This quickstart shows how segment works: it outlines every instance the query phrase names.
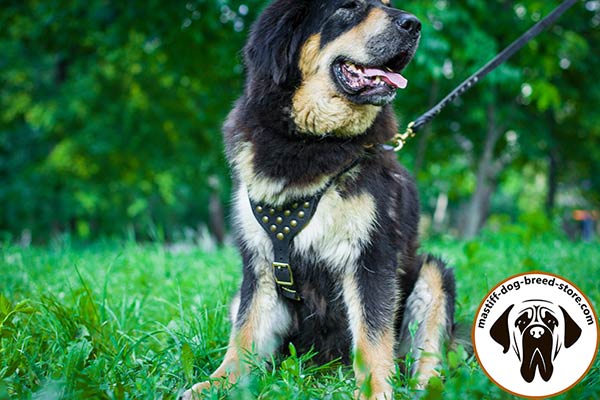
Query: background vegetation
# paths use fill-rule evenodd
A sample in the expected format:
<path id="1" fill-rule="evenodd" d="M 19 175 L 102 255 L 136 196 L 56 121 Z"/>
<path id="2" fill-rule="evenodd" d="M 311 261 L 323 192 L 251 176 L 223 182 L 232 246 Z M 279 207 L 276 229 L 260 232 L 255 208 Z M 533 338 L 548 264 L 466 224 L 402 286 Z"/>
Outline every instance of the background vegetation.
<path id="1" fill-rule="evenodd" d="M 222 240 L 231 182 L 222 152 L 220 126 L 244 84 L 240 51 L 251 23 L 267 1 L 263 0 L 116 1 L 5 0 L 0 7 L 0 399 L 175 399 L 179 390 L 208 375 L 222 358 L 228 335 L 227 304 L 240 281 L 239 256 L 229 246 L 215 250 L 207 232 Z M 451 261 L 458 278 L 457 321 L 469 326 L 481 298 L 493 285 L 512 274 L 539 269 L 560 274 L 579 284 L 597 307 L 600 303 L 598 276 L 599 242 L 577 242 L 579 226 L 572 219 L 573 209 L 599 210 L 600 195 L 600 79 L 600 0 L 582 0 L 554 26 L 447 109 L 398 156 L 416 176 L 421 192 L 425 248 Z M 423 20 L 423 38 L 416 59 L 405 71 L 410 86 L 397 97 L 396 108 L 403 124 L 414 119 L 554 7 L 559 1 L 406 0 L 401 4 Z M 272 371 L 259 364 L 253 374 L 227 393 L 214 391 L 211 398 L 351 399 L 354 387 L 351 371 L 342 365 L 314 366 L 304 356 L 276 360 Z M 466 347 L 450 353 L 443 361 L 443 377 L 421 398 L 511 399 L 485 377 Z M 600 365 L 597 360 L 585 381 L 559 398 L 596 399 L 600 390 Z M 412 379 L 399 372 L 393 381 L 399 399 L 415 398 Z"/>
<path id="2" fill-rule="evenodd" d="M 0 8 L 0 227 L 4 240 L 42 242 L 65 233 L 85 239 L 110 235 L 152 239 L 178 240 L 209 225 L 209 200 L 228 205 L 229 178 L 222 153 L 220 126 L 234 99 L 240 94 L 243 78 L 240 51 L 250 24 L 266 2 L 257 0 L 126 1 L 8 0 Z M 402 161 L 418 177 L 424 213 L 434 231 L 460 233 L 470 238 L 487 222 L 495 226 L 514 221 L 558 226 L 561 220 L 569 221 L 572 208 L 597 209 L 600 198 L 600 80 L 600 1 L 581 1 L 555 25 L 446 111 L 399 155 Z M 397 97 L 396 105 L 403 124 L 416 117 L 557 5 L 557 1 L 468 0 L 464 2 L 408 0 L 400 5 L 420 17 L 424 24 L 423 39 L 415 61 L 406 70 L 410 86 Z"/>

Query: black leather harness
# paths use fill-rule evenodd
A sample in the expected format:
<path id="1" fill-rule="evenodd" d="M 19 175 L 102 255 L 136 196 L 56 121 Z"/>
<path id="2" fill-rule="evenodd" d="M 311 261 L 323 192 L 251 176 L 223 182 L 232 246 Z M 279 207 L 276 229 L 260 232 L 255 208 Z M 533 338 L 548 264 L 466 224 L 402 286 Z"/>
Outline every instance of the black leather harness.
<path id="1" fill-rule="evenodd" d="M 294 238 L 303 228 L 307 226 L 316 211 L 317 205 L 324 191 L 320 191 L 317 195 L 297 200 L 283 206 L 274 207 L 260 203 L 250 201 L 255 218 L 267 233 L 273 245 L 274 259 L 272 264 L 275 281 L 282 295 L 289 299 L 297 301 L 301 300 L 290 264 L 291 243 Z"/>
<path id="2" fill-rule="evenodd" d="M 321 190 L 314 195 L 309 197 L 299 198 L 280 206 L 274 206 L 261 202 L 250 200 L 253 213 L 257 221 L 267 234 L 273 245 L 274 259 L 272 264 L 275 281 L 281 294 L 290 300 L 301 301 L 302 299 L 299 293 L 297 283 L 294 278 L 292 267 L 290 263 L 291 244 L 293 240 L 300 231 L 307 226 L 314 215 L 321 199 L 328 189 L 343 175 L 358 165 L 363 157 L 359 157 L 333 177 L 329 181 Z"/>

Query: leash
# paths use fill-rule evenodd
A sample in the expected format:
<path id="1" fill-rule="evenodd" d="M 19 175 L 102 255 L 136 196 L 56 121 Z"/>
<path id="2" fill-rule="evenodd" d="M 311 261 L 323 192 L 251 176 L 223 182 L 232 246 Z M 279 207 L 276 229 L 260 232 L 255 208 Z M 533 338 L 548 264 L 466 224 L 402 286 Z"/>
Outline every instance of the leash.
<path id="1" fill-rule="evenodd" d="M 440 113 L 446 106 L 471 88 L 487 75 L 511 57 L 518 51 L 528 42 L 537 36 L 549 26 L 555 23 L 557 19 L 576 3 L 579 0 L 565 0 L 565 1 L 506 48 L 479 70 L 464 81 L 436 105 L 414 121 L 409 123 L 406 130 L 403 134 L 397 133 L 392 140 L 395 152 L 400 151 L 409 139 L 415 136 L 418 131 Z"/>

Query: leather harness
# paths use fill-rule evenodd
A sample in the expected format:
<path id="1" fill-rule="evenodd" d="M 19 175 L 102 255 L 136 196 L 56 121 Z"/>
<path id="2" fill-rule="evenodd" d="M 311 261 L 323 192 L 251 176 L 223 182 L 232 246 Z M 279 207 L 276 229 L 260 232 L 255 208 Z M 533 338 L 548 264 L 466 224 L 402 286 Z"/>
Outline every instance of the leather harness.
<path id="1" fill-rule="evenodd" d="M 302 300 L 298 290 L 297 282 L 294 278 L 292 266 L 290 264 L 291 245 L 293 240 L 301 230 L 307 226 L 314 215 L 321 199 L 328 189 L 343 175 L 358 165 L 364 156 L 360 156 L 352 162 L 340 172 L 331 178 L 326 185 L 313 196 L 299 198 L 280 206 L 275 206 L 262 202 L 257 202 L 250 199 L 251 207 L 254 215 L 260 226 L 264 229 L 272 243 L 274 255 L 272 264 L 275 281 L 281 295 L 290 300 L 298 301 Z"/>

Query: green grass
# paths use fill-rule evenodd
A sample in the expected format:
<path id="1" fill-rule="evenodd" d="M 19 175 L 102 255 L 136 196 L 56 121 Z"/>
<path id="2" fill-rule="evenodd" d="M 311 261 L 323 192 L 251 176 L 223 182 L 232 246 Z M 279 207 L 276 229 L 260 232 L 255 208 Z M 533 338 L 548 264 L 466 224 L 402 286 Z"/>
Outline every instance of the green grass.
<path id="1" fill-rule="evenodd" d="M 207 253 L 193 248 L 175 254 L 161 245 L 105 242 L 83 247 L 67 244 L 25 249 L 5 245 L 0 252 L 0 399 L 175 399 L 182 388 L 205 378 L 220 363 L 228 338 L 227 305 L 240 280 L 239 256 L 233 248 Z M 457 320 L 464 324 L 471 324 L 479 302 L 493 285 L 513 274 L 536 269 L 557 273 L 578 284 L 596 306 L 600 306 L 600 245 L 571 243 L 552 236 L 535 237 L 518 231 L 499 234 L 487 234 L 469 243 L 444 238 L 424 242 L 424 249 L 442 256 L 454 265 L 457 278 Z M 254 371 L 229 390 L 215 389 L 207 398 L 264 399 L 351 399 L 355 387 L 351 369 L 338 363 L 322 366 L 314 365 L 306 355 L 272 360 L 274 369 L 257 360 Z M 443 359 L 442 377 L 424 393 L 415 392 L 412 378 L 398 371 L 393 381 L 398 399 L 411 399 L 419 396 L 425 399 L 513 399 L 487 379 L 472 356 L 460 348 Z M 558 398 L 597 399 L 600 393 L 600 363 L 598 359 L 587 377 L 573 389 Z"/>

